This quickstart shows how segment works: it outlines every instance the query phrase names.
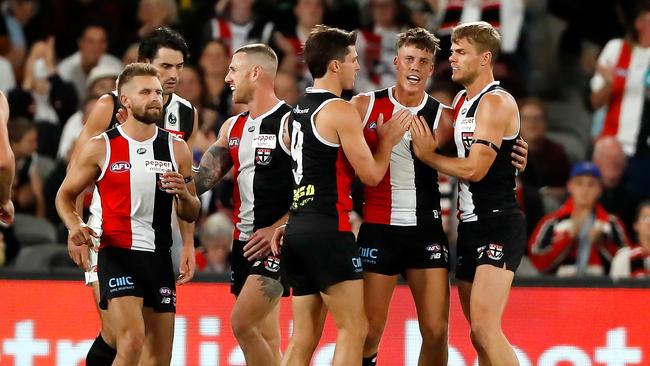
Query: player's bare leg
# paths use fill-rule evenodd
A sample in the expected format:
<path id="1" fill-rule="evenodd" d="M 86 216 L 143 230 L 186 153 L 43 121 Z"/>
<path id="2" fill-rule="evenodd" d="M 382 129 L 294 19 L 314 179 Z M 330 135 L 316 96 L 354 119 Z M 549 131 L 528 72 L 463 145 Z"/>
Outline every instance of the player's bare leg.
<path id="1" fill-rule="evenodd" d="M 145 342 L 141 356 L 139 366 L 165 366 L 170 364 L 172 355 L 172 351 L 174 331 L 174 322 L 175 314 L 172 312 L 164 312 L 162 313 L 154 312 L 152 308 L 144 307 L 142 311 L 145 325 Z"/>
<path id="2" fill-rule="evenodd" d="M 292 296 L 293 334 L 281 362 L 281 366 L 300 366 L 309 365 L 313 354 L 317 346 L 321 336 L 327 312 L 327 309 L 320 295 L 315 293 L 314 295 L 296 296 Z"/>
<path id="3" fill-rule="evenodd" d="M 365 358 L 373 357 L 377 354 L 381 338 L 386 324 L 390 302 L 393 292 L 397 282 L 397 275 L 392 276 L 369 272 L 364 272 L 364 305 L 366 314 L 368 321 L 368 333 L 364 343 L 363 356 Z"/>

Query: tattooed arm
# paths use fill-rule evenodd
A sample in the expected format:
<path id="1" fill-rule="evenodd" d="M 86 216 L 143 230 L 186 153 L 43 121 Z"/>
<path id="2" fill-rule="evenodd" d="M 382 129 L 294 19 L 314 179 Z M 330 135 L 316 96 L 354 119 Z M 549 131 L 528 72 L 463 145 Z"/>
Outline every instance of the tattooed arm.
<path id="1" fill-rule="evenodd" d="M 232 168 L 233 164 L 228 148 L 228 133 L 231 124 L 236 118 L 230 118 L 221 127 L 217 141 L 205 152 L 201 159 L 198 172 L 196 176 L 196 189 L 198 196 L 214 187 L 221 178 Z"/>

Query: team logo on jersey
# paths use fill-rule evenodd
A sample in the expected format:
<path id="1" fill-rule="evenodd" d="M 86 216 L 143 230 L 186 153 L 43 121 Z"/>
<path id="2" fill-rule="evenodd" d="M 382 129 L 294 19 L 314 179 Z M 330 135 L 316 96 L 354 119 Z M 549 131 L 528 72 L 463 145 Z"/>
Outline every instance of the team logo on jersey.
<path id="1" fill-rule="evenodd" d="M 377 128 L 377 123 L 375 122 L 371 122 L 368 127 L 371 130 L 376 130 Z"/>
<path id="2" fill-rule="evenodd" d="M 144 148 L 139 148 L 136 150 L 137 154 L 141 154 L 139 155 L 145 154 L 147 150 Z"/>
<path id="3" fill-rule="evenodd" d="M 240 139 L 237 137 L 231 137 L 229 140 L 229 148 L 233 148 L 238 147 L 240 143 Z"/>
<path id="4" fill-rule="evenodd" d="M 463 108 L 461 111 L 461 115 L 462 113 L 463 115 L 467 112 L 467 108 Z"/>
<path id="5" fill-rule="evenodd" d="M 461 132 L 461 138 L 463 145 L 467 150 L 471 149 L 471 148 L 473 141 L 473 132 Z"/>
<path id="6" fill-rule="evenodd" d="M 271 162 L 272 158 L 271 154 L 273 150 L 269 149 L 258 148 L 257 150 L 256 148 L 256 155 L 255 160 L 257 165 L 261 165 L 265 166 L 269 164 Z"/>
<path id="7" fill-rule="evenodd" d="M 272 134 L 260 134 L 254 137 L 253 138 L 253 148 L 275 149 L 277 145 L 277 136 Z"/>
<path id="8" fill-rule="evenodd" d="M 251 125 L 248 129 L 248 132 L 252 132 L 251 133 L 255 131 L 255 125 Z"/>
<path id="9" fill-rule="evenodd" d="M 177 117 L 172 113 L 171 112 L 168 118 L 168 122 L 172 125 L 175 125 L 177 122 Z"/>
<path id="10" fill-rule="evenodd" d="M 498 244 L 489 244 L 487 252 L 487 254 L 490 259 L 498 261 L 502 259 L 504 255 L 503 250 L 503 246 Z"/>
<path id="11" fill-rule="evenodd" d="M 111 172 L 116 173 L 121 173 L 129 171 L 131 168 L 131 164 L 127 161 L 118 161 L 114 163 L 110 166 L 110 168 Z"/>
<path id="12" fill-rule="evenodd" d="M 277 272 L 280 268 L 280 259 L 274 256 L 269 256 L 264 262 L 265 269 L 272 272 Z"/>

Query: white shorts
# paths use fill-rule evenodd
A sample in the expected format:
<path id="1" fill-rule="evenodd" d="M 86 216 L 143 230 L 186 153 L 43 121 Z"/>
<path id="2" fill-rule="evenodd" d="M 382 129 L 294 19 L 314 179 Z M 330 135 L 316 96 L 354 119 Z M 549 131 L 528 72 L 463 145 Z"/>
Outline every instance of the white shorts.
<path id="1" fill-rule="evenodd" d="M 85 278 L 85 282 L 87 286 L 91 286 L 93 282 L 97 282 L 98 280 L 97 270 L 98 252 L 99 247 L 96 245 L 92 248 L 88 248 L 89 253 L 88 257 L 89 271 L 84 272 Z"/>

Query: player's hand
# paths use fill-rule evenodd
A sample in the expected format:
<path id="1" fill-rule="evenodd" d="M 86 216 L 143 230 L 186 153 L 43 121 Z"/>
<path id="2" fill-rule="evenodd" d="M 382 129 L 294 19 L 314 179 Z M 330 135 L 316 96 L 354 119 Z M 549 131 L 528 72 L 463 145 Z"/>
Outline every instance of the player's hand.
<path id="1" fill-rule="evenodd" d="M 517 169 L 519 173 L 523 173 L 527 165 L 528 149 L 528 143 L 521 137 L 516 140 L 516 144 L 513 147 L 513 152 L 511 153 L 512 161 L 512 165 Z"/>
<path id="2" fill-rule="evenodd" d="M 83 246 L 93 247 L 94 245 L 92 238 L 98 238 L 99 236 L 89 227 L 85 223 L 81 223 L 69 229 L 68 240 L 68 245 Z"/>
<path id="3" fill-rule="evenodd" d="M 77 266 L 85 271 L 90 271 L 89 260 L 89 249 L 85 246 L 80 246 L 76 245 L 69 240 L 68 239 L 67 247 L 69 256 L 71 259 Z M 90 249 L 95 251 L 95 248 Z"/>
<path id="4" fill-rule="evenodd" d="M 615 74 L 615 68 L 613 67 L 608 67 L 601 64 L 597 64 L 596 68 L 596 72 L 602 76 L 607 84 L 611 86 L 613 83 L 614 78 Z"/>
<path id="5" fill-rule="evenodd" d="M 283 240 L 284 234 L 286 227 L 286 225 L 282 225 L 275 229 L 273 236 L 271 240 L 271 250 L 273 254 L 273 255 L 277 256 L 280 254 L 282 245 L 283 245 Z"/>
<path id="6" fill-rule="evenodd" d="M 244 252 L 244 257 L 251 261 L 252 261 L 266 257 L 271 251 L 271 241 L 274 235 L 275 229 L 272 227 L 266 227 L 257 230 L 253 234 L 243 248 Z"/>
<path id="7" fill-rule="evenodd" d="M 119 124 L 122 124 L 126 122 L 128 118 L 128 112 L 125 108 L 121 107 L 120 107 L 115 115 L 116 119 L 118 120 Z"/>
<path id="8" fill-rule="evenodd" d="M 162 187 L 166 193 L 176 195 L 180 198 L 188 198 L 190 194 L 187 188 L 184 178 L 180 173 L 172 171 L 167 171 L 162 175 L 161 180 Z"/>
<path id="9" fill-rule="evenodd" d="M 411 123 L 412 115 L 407 109 L 403 109 L 392 116 L 388 121 L 384 122 L 384 117 L 381 113 L 377 121 L 377 131 L 380 143 L 388 143 L 393 146 L 403 139 L 404 134 L 408 129 Z"/>
<path id="10" fill-rule="evenodd" d="M 184 245 L 181 253 L 179 273 L 179 276 L 176 282 L 177 285 L 181 285 L 190 281 L 193 277 L 196 268 L 195 257 L 195 249 L 193 245 Z"/>
<path id="11" fill-rule="evenodd" d="M 413 116 L 410 130 L 413 148 L 415 155 L 420 159 L 421 159 L 428 154 L 434 153 L 437 148 L 437 141 L 423 116 L 417 117 Z"/>
<path id="12" fill-rule="evenodd" d="M 14 218 L 14 213 L 15 215 L 13 202 L 11 200 L 7 200 L 4 204 L 0 205 L 0 226 L 3 227 L 8 227 L 12 225 Z"/>

